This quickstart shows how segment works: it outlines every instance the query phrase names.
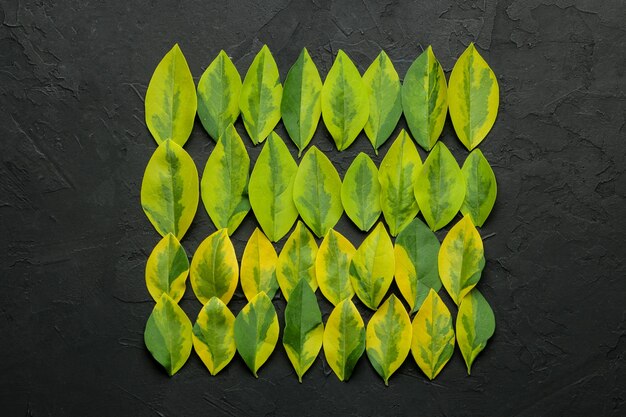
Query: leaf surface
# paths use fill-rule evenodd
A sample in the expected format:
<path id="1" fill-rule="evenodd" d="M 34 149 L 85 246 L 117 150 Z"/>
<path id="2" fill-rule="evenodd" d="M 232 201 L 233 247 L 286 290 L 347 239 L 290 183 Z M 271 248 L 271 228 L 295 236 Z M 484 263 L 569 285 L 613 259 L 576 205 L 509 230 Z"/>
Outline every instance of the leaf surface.
<path id="1" fill-rule="evenodd" d="M 145 274 L 146 284 L 150 294 L 155 301 L 158 301 L 163 293 L 168 294 L 174 302 L 179 302 L 185 292 L 187 277 L 189 273 L 189 262 L 186 252 L 177 239 L 170 233 L 161 239 L 151 253 L 147 261 Z"/>
<path id="2" fill-rule="evenodd" d="M 462 169 L 466 184 L 465 198 L 460 211 L 465 215 L 469 215 L 476 226 L 481 227 L 488 217 L 495 203 L 497 192 L 497 185 L 495 175 L 489 163 L 479 149 L 474 149 L 464 162 Z"/>
<path id="3" fill-rule="evenodd" d="M 285 299 L 289 301 L 291 292 L 300 280 L 305 280 L 314 291 L 318 288 L 316 277 L 315 268 L 316 257 L 318 249 L 315 239 L 311 233 L 302 222 L 298 221 L 294 230 L 285 243 L 278 258 L 277 268 L 276 269 L 277 279 Z"/>
<path id="4" fill-rule="evenodd" d="M 469 375 L 471 372 L 471 368 L 478 354 L 486 347 L 488 339 L 492 337 L 495 331 L 495 319 L 494 314 L 490 306 L 483 296 L 477 289 L 472 289 L 463 299 L 460 305 L 456 323 L 457 340 L 462 354 L 465 360 Z"/>
<path id="5" fill-rule="evenodd" d="M 365 231 L 369 230 L 380 216 L 381 210 L 380 198 L 381 189 L 378 177 L 378 171 L 374 163 L 369 156 L 363 153 L 359 153 L 346 172 L 341 189 L 341 198 L 344 210 L 348 216 L 360 230 Z"/>
<path id="6" fill-rule="evenodd" d="M 241 263 L 241 270 L 240 272 L 241 284 L 244 294 L 249 301 L 262 291 L 272 300 L 278 288 L 278 284 L 276 276 L 276 268 L 278 257 L 276 252 L 272 244 L 266 236 L 256 227 L 245 247 Z"/>
<path id="7" fill-rule="evenodd" d="M 235 317 L 225 304 L 218 297 L 212 297 L 209 301 L 201 310 L 193 327 L 193 345 L 196 352 L 213 377 L 222 370 L 233 359 L 236 349 L 234 335 L 234 327 Z"/>
<path id="8" fill-rule="evenodd" d="M 355 366 L 365 350 L 365 333 L 364 322 L 354 304 L 350 299 L 344 299 L 334 308 L 329 317 L 324 330 L 323 341 L 324 354 L 329 365 L 340 381 L 347 381 L 351 376 Z"/>
<path id="9" fill-rule="evenodd" d="M 337 305 L 341 301 L 354 295 L 349 273 L 351 260 L 356 250 L 349 240 L 332 228 L 327 233 L 319 248 L 316 258 L 316 275 L 319 286 L 322 293 L 333 305 Z"/>

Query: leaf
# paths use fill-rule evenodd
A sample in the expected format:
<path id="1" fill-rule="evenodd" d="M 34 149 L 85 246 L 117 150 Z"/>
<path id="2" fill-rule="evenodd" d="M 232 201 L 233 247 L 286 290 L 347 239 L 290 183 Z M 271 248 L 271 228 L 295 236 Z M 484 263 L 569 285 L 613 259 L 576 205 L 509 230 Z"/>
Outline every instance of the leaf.
<path id="1" fill-rule="evenodd" d="M 285 299 L 289 301 L 290 294 L 300 280 L 306 280 L 310 287 L 315 291 L 318 287 L 316 278 L 315 267 L 315 262 L 318 248 L 314 238 L 310 231 L 306 228 L 302 222 L 298 221 L 294 230 L 285 243 L 279 256 L 276 269 L 277 279 Z"/>
<path id="2" fill-rule="evenodd" d="M 298 216 L 298 212 L 293 200 L 293 181 L 298 167 L 283 141 L 276 133 L 272 132 L 258 157 L 250 177 L 249 186 L 249 193 L 250 203 L 259 224 L 270 241 L 275 242 L 282 238 L 292 227 Z"/>
<path id="3" fill-rule="evenodd" d="M 472 365 L 477 356 L 486 346 L 488 340 L 494 334 L 495 328 L 495 319 L 493 311 L 481 293 L 476 288 L 467 294 L 463 299 L 460 305 L 456 323 L 456 331 L 458 344 L 467 366 L 468 374 L 470 374 Z"/>
<path id="4" fill-rule="evenodd" d="M 281 116 L 280 111 L 283 91 L 277 65 L 268 47 L 264 45 L 254 59 L 245 76 L 241 90 L 240 101 L 240 109 L 245 127 L 252 141 L 255 145 L 264 141 L 279 121 Z"/>
<path id="5" fill-rule="evenodd" d="M 250 205 L 248 197 L 248 183 L 250 164 L 250 160 L 244 144 L 234 126 L 230 124 L 217 142 L 216 146 L 209 157 L 202 176 L 201 185 L 202 200 L 209 216 L 218 229 L 227 228 L 230 236 L 237 229 L 250 209 Z"/>
<path id="6" fill-rule="evenodd" d="M 227 54 L 222 49 L 217 56 L 210 64 L 202 75 L 198 84 L 198 106 L 197 110 L 200 121 L 213 140 L 217 141 L 225 132 L 227 127 L 235 122 L 239 114 L 239 101 L 242 82 L 239 73 Z"/>
<path id="7" fill-rule="evenodd" d="M 254 298 L 259 292 L 263 291 L 270 299 L 273 298 L 278 288 L 278 284 L 276 276 L 276 268 L 278 257 L 276 252 L 272 244 L 264 234 L 256 227 L 246 245 L 241 262 L 241 267 L 240 276 L 242 289 L 248 301 Z"/>
<path id="8" fill-rule="evenodd" d="M 369 118 L 364 128 L 365 132 L 373 146 L 376 153 L 378 153 L 378 148 L 389 138 L 396 126 L 402 114 L 402 107 L 401 86 L 399 77 L 391 61 L 385 52 L 381 51 L 380 53 L 363 75 L 363 82 L 366 88 L 369 98 Z"/>
<path id="9" fill-rule="evenodd" d="M 174 300 L 173 300 L 164 292 L 157 302 L 147 322 L 144 334 L 144 340 L 146 346 L 156 361 L 162 365 L 170 376 L 174 375 L 186 362 L 190 354 L 192 347 L 192 328 L 191 323 L 183 311 Z"/>
<path id="10" fill-rule="evenodd" d="M 461 171 L 456 161 L 448 149 L 442 142 L 438 142 L 428 156 L 420 173 L 415 183 L 415 197 L 425 219 L 431 230 L 436 231 L 447 225 L 459 211 L 465 196 L 465 182 Z"/>
<path id="11" fill-rule="evenodd" d="M 316 258 L 316 275 L 318 284 L 323 295 L 334 305 L 347 298 L 351 298 L 354 294 L 349 274 L 351 260 L 356 250 L 349 240 L 332 228 L 327 233 L 319 248 Z"/>
<path id="12" fill-rule="evenodd" d="M 405 116 L 410 130 L 417 143 L 425 150 L 430 151 L 437 141 L 443 129 L 446 118 L 448 103 L 446 82 L 444 73 L 430 46 L 412 63 L 406 74 L 402 88 L 402 103 Z"/>
<path id="13" fill-rule="evenodd" d="M 383 215 L 389 227 L 391 235 L 395 236 L 409 223 L 413 220 L 419 211 L 414 192 L 414 186 L 416 179 L 422 168 L 422 161 L 414 144 L 407 133 L 402 130 L 382 160 L 379 170 L 379 180 L 381 187 L 381 206 Z"/>
<path id="14" fill-rule="evenodd" d="M 235 251 L 226 229 L 220 229 L 205 239 L 198 247 L 192 259 L 190 274 L 190 278 L 193 290 L 200 303 L 205 304 L 209 301 L 211 297 L 218 297 L 226 304 L 230 301 L 237 285 L 239 271 Z"/>
<path id="15" fill-rule="evenodd" d="M 314 292 L 305 280 L 300 280 L 291 293 L 291 297 L 285 309 L 285 325 L 283 337 L 283 344 L 290 360 L 298 376 L 299 381 L 302 382 L 302 377 L 314 362 L 322 346 L 324 328 L 321 313 Z"/>
<path id="16" fill-rule="evenodd" d="M 195 215 L 198 205 L 199 195 L 198 174 L 192 158 L 178 145 L 170 140 L 166 140 L 161 143 L 148 162 L 144 175 L 141 188 L 141 204 L 146 215 L 159 234 L 163 236 L 171 233 L 180 241 L 188 229 Z"/>
<path id="17" fill-rule="evenodd" d="M 299 150 L 299 157 L 312 138 L 319 122 L 321 111 L 321 97 L 322 83 L 319 73 L 306 48 L 304 48 L 296 61 L 289 71 L 285 80 L 281 106 L 282 119 L 289 136 Z"/>
<path id="18" fill-rule="evenodd" d="M 373 310 L 377 310 L 379 305 L 389 288 L 392 282 L 395 266 L 393 247 L 391 240 L 382 222 L 379 222 L 375 229 L 367 236 L 355 253 L 352 259 L 350 267 L 350 276 L 352 285 L 358 298 L 369 308 Z"/>
<path id="19" fill-rule="evenodd" d="M 358 311 L 353 303 L 350 299 L 344 299 L 334 308 L 329 317 L 324 330 L 323 341 L 324 354 L 329 365 L 340 381 L 347 381 L 351 376 L 355 366 L 365 350 L 365 334 L 364 323 Z"/>
<path id="20" fill-rule="evenodd" d="M 438 265 L 441 281 L 454 302 L 458 305 L 466 294 L 479 282 L 485 263 L 483 243 L 480 235 L 473 224 L 469 216 L 464 216 L 457 224 L 452 227 L 442 242 L 438 257 Z"/>
<path id="21" fill-rule="evenodd" d="M 193 343 L 195 351 L 213 376 L 220 372 L 233 358 L 236 350 L 234 335 L 234 327 L 235 317 L 225 304 L 218 297 L 212 297 L 209 301 L 201 310 L 193 327 Z"/>
<path id="22" fill-rule="evenodd" d="M 294 182 L 293 199 L 299 213 L 303 220 L 318 237 L 323 237 L 329 229 L 335 226 L 344 211 L 341 201 L 341 180 L 336 170 L 328 158 L 316 147 L 312 146 L 303 157 L 297 171 Z"/>
<path id="23" fill-rule="evenodd" d="M 359 153 L 348 169 L 345 175 L 341 190 L 341 199 L 347 215 L 357 226 L 361 231 L 368 231 L 373 225 L 379 217 L 381 212 L 380 197 L 380 184 L 378 180 L 378 170 L 370 157 L 363 153 Z"/>
<path id="24" fill-rule="evenodd" d="M 394 248 L 395 262 L 395 281 L 401 293 L 410 306 L 412 315 L 418 310 L 431 289 L 438 291 L 442 287 L 438 271 L 438 256 L 440 244 L 436 236 L 423 222 L 416 218 L 403 229 L 396 239 Z"/>
<path id="25" fill-rule="evenodd" d="M 356 138 L 367 122 L 369 114 L 369 98 L 365 86 L 358 70 L 343 50 L 339 50 L 336 58 L 327 76 L 322 89 L 321 98 L 321 108 L 323 120 L 339 151 L 345 150 Z"/>
<path id="26" fill-rule="evenodd" d="M 174 302 L 179 302 L 185 292 L 187 277 L 189 273 L 189 261 L 184 249 L 176 238 L 171 233 L 163 237 L 159 243 L 154 248 L 147 261 L 145 275 L 146 285 L 150 294 L 155 301 L 158 301 L 163 293 L 168 294 Z"/>
<path id="27" fill-rule="evenodd" d="M 479 149 L 475 149 L 469 155 L 463 164 L 462 171 L 466 184 L 465 198 L 460 211 L 465 215 L 469 215 L 476 226 L 481 227 L 484 223 L 489 215 L 495 203 L 497 191 L 497 185 L 495 175 L 487 160 Z"/>
<path id="28" fill-rule="evenodd" d="M 158 145 L 169 139 L 181 146 L 185 144 L 192 130 L 197 106 L 195 84 L 185 58 L 177 43 L 173 48 L 165 55 L 155 70 L 147 88 L 145 99 L 145 117 L 147 126 Z"/>
<path id="29" fill-rule="evenodd" d="M 420 368 L 431 381 L 440 373 L 453 354 L 455 343 L 455 336 L 450 312 L 435 290 L 430 289 L 421 307 L 414 318 L 412 325 L 412 338 L 411 349 L 413 357 Z"/>
<path id="30" fill-rule="evenodd" d="M 452 71 L 449 81 L 449 110 L 452 122 L 458 137 L 468 150 L 474 149 L 486 136 L 495 122 L 499 104 L 499 86 L 495 75 L 487 63 L 478 52 L 472 42 L 458 59 Z"/>
<path id="31" fill-rule="evenodd" d="M 408 355 L 411 347 L 412 330 L 410 318 L 400 300 L 393 293 L 372 317 L 367 325 L 366 338 L 366 344 L 367 354 L 371 363 L 376 371 L 383 379 L 386 386 L 390 377 L 402 364 Z"/>
<path id="32" fill-rule="evenodd" d="M 279 335 L 279 325 L 275 309 L 271 301 L 264 292 L 260 292 L 242 309 L 235 319 L 234 332 L 236 347 L 238 352 L 254 375 L 258 379 L 258 370 L 267 360 L 275 348 Z"/>

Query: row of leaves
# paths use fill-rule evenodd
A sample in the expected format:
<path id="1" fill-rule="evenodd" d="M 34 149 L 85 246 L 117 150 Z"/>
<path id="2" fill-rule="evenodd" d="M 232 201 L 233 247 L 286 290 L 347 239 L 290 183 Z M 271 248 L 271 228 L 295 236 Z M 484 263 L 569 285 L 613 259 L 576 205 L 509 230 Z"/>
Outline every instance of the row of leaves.
<path id="1" fill-rule="evenodd" d="M 157 143 L 170 139 L 182 146 L 190 135 L 196 113 L 210 136 L 217 141 L 241 114 L 246 129 L 254 145 L 264 141 L 274 129 L 281 118 L 290 137 L 301 153 L 313 137 L 321 116 L 338 149 L 345 150 L 363 129 L 376 151 L 391 136 L 403 112 L 415 141 L 428 152 L 433 148 L 442 131 L 448 109 L 458 138 L 471 151 L 485 138 L 495 122 L 499 103 L 499 88 L 495 75 L 472 43 L 457 60 L 447 85 L 443 70 L 430 46 L 412 63 L 402 83 L 389 57 L 383 50 L 362 76 L 347 54 L 340 49 L 323 84 L 316 65 L 305 48 L 289 71 L 283 85 L 274 59 L 268 47 L 264 45 L 252 62 L 242 83 L 239 73 L 224 50 L 212 61 L 199 80 L 197 91 L 185 57 L 177 44 L 168 52 L 157 67 L 147 89 L 145 103 L 147 125 Z"/>
<path id="2" fill-rule="evenodd" d="M 398 236 L 394 246 L 384 226 L 380 222 L 357 249 L 344 237 L 333 229 L 328 231 L 319 248 L 312 233 L 299 221 L 278 256 L 270 240 L 257 228 L 251 236 L 244 251 L 240 271 L 234 248 L 225 229 L 218 230 L 201 243 L 189 264 L 185 251 L 172 233 L 165 236 L 150 255 L 146 270 L 146 281 L 150 294 L 157 302 L 145 329 L 145 343 L 152 354 L 171 376 L 184 365 L 193 347 L 213 376 L 228 364 L 237 350 L 254 375 L 273 351 L 279 336 L 277 316 L 271 300 L 279 288 L 287 301 L 283 345 L 300 381 L 314 361 L 323 345 L 327 361 L 340 380 L 347 380 L 365 349 L 374 368 L 386 383 L 407 357 L 410 349 L 417 364 L 430 379 L 434 379 L 453 355 L 455 340 L 452 315 L 438 294 L 442 284 L 459 309 L 456 321 L 456 339 L 469 371 L 476 357 L 485 347 L 495 328 L 494 315 L 489 305 L 476 287 L 485 263 L 482 240 L 468 215 L 453 227 L 440 245 L 434 233 L 418 219 L 414 219 Z M 204 306 L 193 326 L 177 303 L 183 296 L 189 274 L 194 294 Z M 249 302 L 235 318 L 226 305 L 231 300 L 240 276 L 243 293 Z M 315 294 L 317 287 L 335 307 L 324 326 Z M 403 303 L 392 295 L 380 306 L 395 276 L 397 286 L 415 315 L 412 323 Z M 363 320 L 351 299 L 355 294 L 364 305 L 375 311 L 365 331 Z"/>

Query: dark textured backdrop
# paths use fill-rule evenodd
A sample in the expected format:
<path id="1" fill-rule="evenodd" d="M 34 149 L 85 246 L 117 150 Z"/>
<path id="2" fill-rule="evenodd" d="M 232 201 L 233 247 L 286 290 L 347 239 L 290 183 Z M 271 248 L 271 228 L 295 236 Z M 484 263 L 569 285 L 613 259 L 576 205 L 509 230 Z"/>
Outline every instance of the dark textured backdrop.
<path id="1" fill-rule="evenodd" d="M 0 260 L 0 408 L 5 416 L 292 416 L 299 415 L 592 416 L 626 416 L 626 297 L 625 254 L 626 215 L 625 120 L 626 6 L 622 0 L 384 1 L 279 0 L 235 2 L 205 1 L 2 1 L 0 13 Z M 217 378 L 212 378 L 194 353 L 178 375 L 168 379 L 143 346 L 143 328 L 153 305 L 143 279 L 145 260 L 159 238 L 141 211 L 139 196 L 142 173 L 155 145 L 144 125 L 143 97 L 153 69 L 175 42 L 180 43 L 196 80 L 220 49 L 226 49 L 243 75 L 261 44 L 268 43 L 284 76 L 303 46 L 307 46 L 324 77 L 338 48 L 343 48 L 363 71 L 382 48 L 388 52 L 402 78 L 413 59 L 430 43 L 448 73 L 468 42 L 474 41 L 497 75 L 502 92 L 497 123 L 481 147 L 497 174 L 499 192 L 496 206 L 484 229 L 487 265 L 479 286 L 496 312 L 497 332 L 467 377 L 459 350 L 436 380 L 429 383 L 409 358 L 386 387 L 363 357 L 349 383 L 340 383 L 320 355 L 300 386 L 280 344 L 256 381 L 238 356 Z M 359 150 L 374 154 L 364 134 L 346 152 L 338 153 L 322 125 L 312 142 L 329 154 L 342 174 Z M 186 147 L 201 170 L 213 146 L 198 121 Z M 183 243 L 189 254 L 214 230 L 202 206 Z M 233 237 L 239 257 L 256 222 L 250 214 Z M 442 139 L 462 163 L 467 154 L 456 139 L 448 119 Z M 189 287 L 181 305 L 193 319 L 201 307 Z M 344 216 L 337 228 L 357 244 L 363 239 Z M 229 306 L 237 313 L 244 303 L 240 289 Z M 249 147 L 253 161 L 261 149 Z M 274 301 L 282 317 L 283 299 Z M 319 300 L 326 317 L 330 304 Z"/>

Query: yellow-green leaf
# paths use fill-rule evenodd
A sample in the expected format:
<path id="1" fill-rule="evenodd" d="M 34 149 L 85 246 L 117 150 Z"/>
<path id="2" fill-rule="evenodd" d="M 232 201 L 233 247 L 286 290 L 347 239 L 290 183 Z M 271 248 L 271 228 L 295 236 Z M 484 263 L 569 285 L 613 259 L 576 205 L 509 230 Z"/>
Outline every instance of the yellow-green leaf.
<path id="1" fill-rule="evenodd" d="M 249 193 L 250 203 L 259 224 L 270 241 L 275 242 L 282 238 L 292 227 L 298 216 L 298 212 L 293 200 L 293 182 L 298 167 L 283 141 L 276 133 L 272 132 L 258 157 L 250 177 L 249 186 Z"/>
<path id="2" fill-rule="evenodd" d="M 144 174 L 141 189 L 141 202 L 144 212 L 159 234 L 163 236 L 171 233 L 180 241 L 188 229 L 195 215 L 198 206 L 199 194 L 198 173 L 191 157 L 178 145 L 170 140 L 165 140 L 159 146 L 149 161 Z"/>
<path id="3" fill-rule="evenodd" d="M 349 273 L 351 260 L 356 250 L 349 240 L 331 228 L 327 233 L 319 248 L 316 258 L 316 275 L 318 284 L 323 295 L 334 305 L 347 298 L 351 298 L 354 294 Z"/>
<path id="4" fill-rule="evenodd" d="M 316 359 L 322 346 L 324 328 L 321 313 L 314 292 L 305 280 L 300 280 L 291 293 L 291 297 L 285 309 L 285 325 L 283 337 L 283 344 L 290 360 L 298 376 L 299 381 L 302 382 L 302 377 Z"/>
<path id="5" fill-rule="evenodd" d="M 447 225 L 455 216 L 461 207 L 465 196 L 465 181 L 461 170 L 453 156 L 448 149 L 442 142 L 438 142 L 428 156 L 415 182 L 415 197 L 425 219 L 431 230 L 436 231 Z"/>
<path id="6" fill-rule="evenodd" d="M 448 104 L 447 99 L 447 87 L 444 73 L 430 46 L 412 63 L 406 74 L 402 88 L 402 101 L 405 117 L 410 130 L 417 143 L 428 152 L 434 146 L 442 132 L 446 117 Z"/>
<path id="7" fill-rule="evenodd" d="M 282 119 L 289 136 L 299 150 L 299 157 L 312 138 L 319 122 L 321 111 L 321 98 L 322 82 L 318 70 L 305 47 L 289 71 L 285 80 L 281 106 Z"/>
<path id="8" fill-rule="evenodd" d="M 469 216 L 464 216 L 456 225 L 452 227 L 442 242 L 438 257 L 438 265 L 441 281 L 454 302 L 458 305 L 466 294 L 478 283 L 485 264 L 484 251 L 481 237 Z"/>
<path id="9" fill-rule="evenodd" d="M 292 290 L 300 280 L 306 280 L 310 287 L 315 291 L 318 287 L 316 278 L 315 265 L 318 248 L 314 238 L 311 233 L 302 222 L 298 221 L 294 230 L 285 243 L 278 258 L 276 270 L 277 279 L 285 299 L 288 301 Z"/>
<path id="10" fill-rule="evenodd" d="M 387 292 L 392 282 L 395 268 L 394 251 L 391 240 L 382 222 L 379 222 L 375 228 L 365 239 L 355 253 L 351 261 L 350 270 L 350 276 L 352 285 L 358 298 L 369 308 L 373 310 L 377 310 L 380 303 Z"/>
<path id="11" fill-rule="evenodd" d="M 245 247 L 241 263 L 241 269 L 240 274 L 241 284 L 244 294 L 249 301 L 262 291 L 266 293 L 270 299 L 273 298 L 278 288 L 278 284 L 276 276 L 276 269 L 278 258 L 277 254 L 272 244 L 260 229 L 255 228 Z"/>
<path id="12" fill-rule="evenodd" d="M 244 144 L 234 126 L 230 124 L 217 142 L 216 146 L 209 157 L 202 176 L 201 185 L 202 200 L 210 218 L 218 229 L 227 228 L 230 236 L 237 229 L 250 209 L 250 205 L 248 197 L 248 184 L 250 160 Z"/>
<path id="13" fill-rule="evenodd" d="M 416 218 L 400 232 L 395 242 L 394 250 L 395 260 L 395 281 L 401 293 L 411 308 L 411 314 L 418 310 L 431 289 L 438 291 L 442 287 L 438 271 L 438 256 L 440 244 L 436 236 L 423 222 Z"/>
<path id="14" fill-rule="evenodd" d="M 361 231 L 368 231 L 373 225 L 379 217 L 381 212 L 380 195 L 380 184 L 378 178 L 378 171 L 374 163 L 369 156 L 363 153 L 359 153 L 346 172 L 341 190 L 341 199 L 347 215 L 357 226 Z"/>
<path id="15" fill-rule="evenodd" d="M 464 202 L 461 208 L 461 212 L 465 215 L 469 215 L 476 226 L 481 227 L 484 223 L 489 215 L 495 203 L 497 191 L 497 185 L 495 175 L 489 163 L 479 149 L 474 149 L 464 162 L 462 169 L 466 184 L 466 190 Z"/>
<path id="16" fill-rule="evenodd" d="M 198 247 L 192 259 L 190 273 L 190 279 L 195 295 L 202 304 L 206 304 L 212 297 L 218 297 L 226 304 L 230 301 L 237 285 L 239 271 L 235 251 L 226 229 L 220 229 L 205 239 Z"/>
<path id="17" fill-rule="evenodd" d="M 277 65 L 268 47 L 264 45 L 254 59 L 245 76 L 241 90 L 240 101 L 240 109 L 245 127 L 254 145 L 264 141 L 274 128 L 280 119 L 281 99 L 283 92 Z"/>
<path id="18" fill-rule="evenodd" d="M 390 377 L 402 364 L 408 355 L 411 347 L 412 331 L 410 319 L 402 303 L 393 293 L 371 318 L 367 326 L 366 337 L 366 350 L 371 364 L 387 385 Z"/>
<path id="19" fill-rule="evenodd" d="M 239 100 L 242 83 L 239 73 L 227 54 L 222 50 L 210 64 L 202 75 L 198 84 L 198 116 L 208 134 L 216 141 L 223 135 L 229 125 L 235 122 L 239 114 Z"/>
<path id="20" fill-rule="evenodd" d="M 455 342 L 452 317 L 447 307 L 439 296 L 434 290 L 430 289 L 412 324 L 412 338 L 411 349 L 413 357 L 420 368 L 431 381 L 440 373 L 453 354 Z"/>
<path id="21" fill-rule="evenodd" d="M 329 317 L 324 330 L 323 341 L 324 354 L 329 365 L 340 381 L 347 381 L 351 376 L 355 366 L 365 350 L 365 334 L 364 323 L 356 307 L 350 299 L 344 299 L 334 308 Z"/>
<path id="22" fill-rule="evenodd" d="M 146 124 L 158 145 L 169 139 L 183 146 L 188 139 L 193 127 L 197 105 L 195 84 L 185 58 L 177 43 L 173 48 L 165 55 L 155 70 L 147 88 L 145 99 L 145 112 Z"/>
<path id="23" fill-rule="evenodd" d="M 190 321 L 178 304 L 167 295 L 167 293 L 163 293 L 157 302 L 147 322 L 144 334 L 144 339 L 146 346 L 156 361 L 162 365 L 170 376 L 174 375 L 186 362 L 190 354 L 192 347 L 192 326 Z"/>
<path id="24" fill-rule="evenodd" d="M 369 112 L 369 98 L 365 85 L 357 68 L 344 51 L 339 50 L 336 58 L 327 76 L 322 89 L 321 98 L 321 108 L 323 120 L 339 151 L 345 150 L 356 138 L 368 120 Z"/>
<path id="25" fill-rule="evenodd" d="M 189 271 L 189 262 L 184 249 L 174 235 L 170 233 L 161 239 L 161 241 L 154 248 L 147 261 L 145 275 L 146 283 L 149 293 L 155 301 L 158 301 L 163 293 L 167 294 L 176 302 L 180 301 L 186 289 L 186 282 Z"/>
<path id="26" fill-rule="evenodd" d="M 450 76 L 449 83 L 449 109 L 452 122 L 458 137 L 468 150 L 474 149 L 486 136 L 495 122 L 499 104 L 499 86 L 495 75 L 487 63 L 478 52 L 472 42 L 457 61 Z"/>
<path id="27" fill-rule="evenodd" d="M 193 327 L 193 343 L 195 351 L 213 376 L 222 370 L 231 360 L 234 356 L 236 349 L 234 335 L 234 327 L 235 317 L 225 304 L 218 297 L 212 297 L 206 305 L 201 310 Z"/>
<path id="28" fill-rule="evenodd" d="M 296 174 L 293 189 L 293 199 L 299 213 L 303 220 L 318 237 L 323 237 L 329 229 L 335 226 L 344 211 L 341 200 L 341 190 L 342 184 L 338 173 L 328 158 L 317 147 L 312 146 L 303 157 Z"/>
<path id="29" fill-rule="evenodd" d="M 414 191 L 415 182 L 422 168 L 422 162 L 414 143 L 406 132 L 402 130 L 388 151 L 381 163 L 379 170 L 379 180 L 381 187 L 381 204 L 383 216 L 389 227 L 391 235 L 395 236 L 408 224 L 414 219 L 419 210 Z"/>
<path id="30" fill-rule="evenodd" d="M 369 95 L 369 118 L 364 128 L 365 132 L 373 146 L 376 153 L 378 153 L 378 148 L 389 138 L 396 126 L 402 114 L 402 109 L 401 86 L 399 77 L 391 61 L 385 52 L 381 51 L 380 53 L 363 75 L 363 82 Z"/>
<path id="31" fill-rule="evenodd" d="M 463 299 L 460 305 L 456 323 L 456 331 L 458 344 L 467 366 L 468 374 L 470 374 L 472 365 L 476 357 L 486 346 L 488 340 L 494 334 L 495 328 L 495 319 L 493 311 L 483 296 L 477 289 L 472 289 Z"/>
<path id="32" fill-rule="evenodd" d="M 256 378 L 258 370 L 267 360 L 275 348 L 279 335 L 279 325 L 275 309 L 271 301 L 264 292 L 260 292 L 242 309 L 235 319 L 234 332 L 236 346 L 237 350 Z"/>

